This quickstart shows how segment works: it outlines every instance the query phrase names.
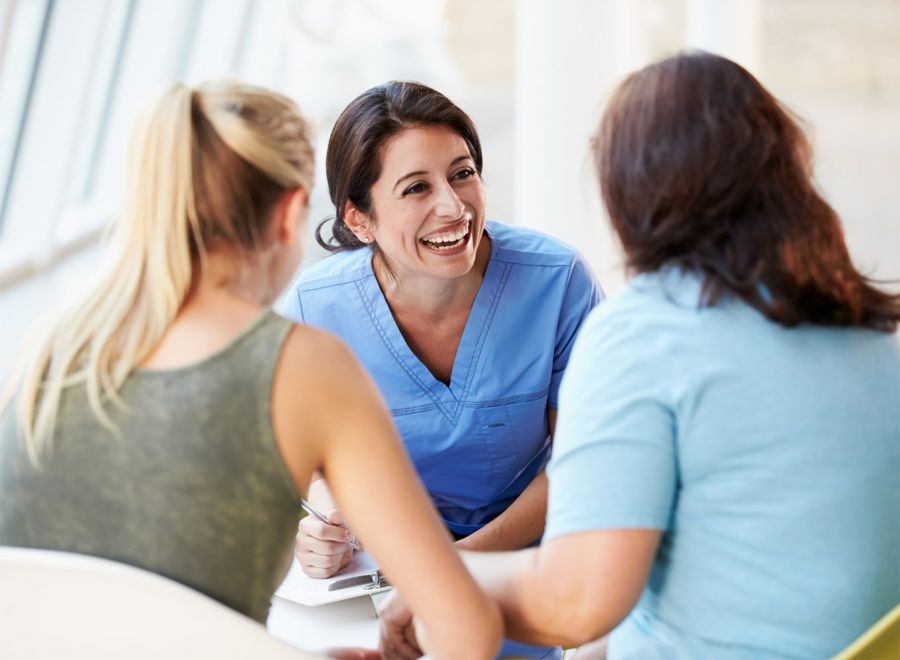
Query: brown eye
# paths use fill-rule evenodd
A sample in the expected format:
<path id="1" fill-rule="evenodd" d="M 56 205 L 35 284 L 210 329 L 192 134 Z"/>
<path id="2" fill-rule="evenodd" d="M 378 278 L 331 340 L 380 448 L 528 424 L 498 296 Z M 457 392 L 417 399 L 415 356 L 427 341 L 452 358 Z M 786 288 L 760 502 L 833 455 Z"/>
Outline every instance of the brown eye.
<path id="1" fill-rule="evenodd" d="M 403 192 L 403 196 L 410 194 L 415 194 L 423 192 L 427 189 L 427 185 L 422 182 L 418 182 L 413 184 L 407 188 Z"/>

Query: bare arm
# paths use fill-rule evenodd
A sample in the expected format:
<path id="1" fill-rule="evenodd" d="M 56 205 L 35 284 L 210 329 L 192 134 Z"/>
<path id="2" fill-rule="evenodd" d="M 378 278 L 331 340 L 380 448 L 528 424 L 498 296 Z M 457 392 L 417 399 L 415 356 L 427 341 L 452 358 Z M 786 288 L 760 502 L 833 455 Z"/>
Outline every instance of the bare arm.
<path id="1" fill-rule="evenodd" d="M 545 645 L 576 646 L 606 634 L 625 618 L 637 601 L 645 585 L 661 536 L 660 530 L 628 529 L 594 531 L 564 536 L 550 541 L 541 547 L 512 553 L 464 553 L 465 562 L 480 584 L 499 604 L 504 617 L 507 636 L 521 641 Z"/>
<path id="2" fill-rule="evenodd" d="M 547 506 L 548 482 L 543 470 L 509 507 L 495 519 L 469 536 L 457 542 L 457 547 L 464 550 L 483 551 L 491 551 L 514 550 L 526 547 L 540 538 L 544 530 Z M 555 431 L 557 412 L 556 408 L 548 408 L 549 430 L 551 438 Z"/>
<path id="3" fill-rule="evenodd" d="M 501 637 L 499 612 L 465 570 L 413 469 L 395 431 L 392 420 L 370 378 L 342 344 L 330 336 L 305 328 L 295 329 L 298 358 L 293 365 L 285 364 L 292 380 L 273 394 L 273 404 L 279 404 L 279 395 L 288 398 L 289 407 L 278 408 L 290 419 L 277 430 L 277 435 L 288 434 L 284 443 L 285 460 L 302 493 L 312 472 L 320 468 L 349 526 L 355 531 L 427 630 L 428 652 L 435 657 L 491 657 L 497 650 Z"/>

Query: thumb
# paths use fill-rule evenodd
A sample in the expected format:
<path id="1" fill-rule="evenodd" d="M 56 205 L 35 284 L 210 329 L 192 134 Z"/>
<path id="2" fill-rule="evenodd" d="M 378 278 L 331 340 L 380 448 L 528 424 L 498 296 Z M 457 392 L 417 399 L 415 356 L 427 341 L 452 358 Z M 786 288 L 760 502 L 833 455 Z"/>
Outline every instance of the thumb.
<path id="1" fill-rule="evenodd" d="M 343 525 L 343 517 L 339 509 L 335 508 L 327 515 L 327 519 L 329 523 L 337 526 Z"/>

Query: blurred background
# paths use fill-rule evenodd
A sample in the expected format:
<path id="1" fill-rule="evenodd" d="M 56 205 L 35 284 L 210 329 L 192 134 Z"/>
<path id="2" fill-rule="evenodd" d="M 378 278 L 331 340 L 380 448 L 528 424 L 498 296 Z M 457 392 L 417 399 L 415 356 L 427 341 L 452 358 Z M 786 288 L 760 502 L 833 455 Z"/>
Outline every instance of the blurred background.
<path id="1" fill-rule="evenodd" d="M 489 218 L 529 226 L 557 236 L 579 248 L 591 262 L 608 293 L 614 293 L 624 282 L 620 253 L 605 223 L 587 149 L 606 95 L 627 72 L 687 46 L 721 53 L 744 65 L 805 121 L 817 153 L 816 174 L 821 191 L 842 217 L 851 253 L 864 274 L 892 281 L 886 288 L 900 291 L 900 0 L 293 0 L 0 0 L 0 383 L 5 378 L 28 331 L 93 279 L 103 263 L 102 231 L 115 217 L 124 184 L 126 143 L 132 121 L 143 104 L 173 81 L 198 82 L 227 75 L 270 87 L 295 98 L 315 125 L 319 163 L 310 227 L 331 214 L 323 170 L 324 152 L 331 125 L 344 106 L 364 89 L 390 79 L 415 79 L 442 90 L 474 118 L 483 140 Z M 324 256 L 310 240 L 303 266 Z"/>

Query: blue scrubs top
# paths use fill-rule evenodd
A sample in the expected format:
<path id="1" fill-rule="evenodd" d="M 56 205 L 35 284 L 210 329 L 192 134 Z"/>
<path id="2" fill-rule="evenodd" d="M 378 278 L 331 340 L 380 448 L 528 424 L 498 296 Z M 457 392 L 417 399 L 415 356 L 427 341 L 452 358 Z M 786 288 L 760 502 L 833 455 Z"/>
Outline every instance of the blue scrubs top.
<path id="1" fill-rule="evenodd" d="M 459 537 L 472 533 L 504 511 L 545 467 L 550 451 L 547 407 L 557 407 L 557 392 L 579 327 L 603 294 L 588 266 L 576 251 L 554 239 L 527 229 L 489 222 L 484 228 L 491 242 L 490 259 L 459 344 L 449 386 L 436 379 L 406 344 L 373 273 L 369 248 L 338 253 L 306 270 L 291 290 L 283 313 L 293 320 L 330 331 L 345 341 L 378 384 L 417 471 L 447 527 Z"/>

